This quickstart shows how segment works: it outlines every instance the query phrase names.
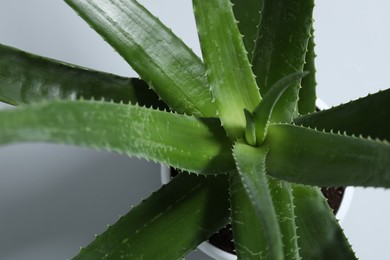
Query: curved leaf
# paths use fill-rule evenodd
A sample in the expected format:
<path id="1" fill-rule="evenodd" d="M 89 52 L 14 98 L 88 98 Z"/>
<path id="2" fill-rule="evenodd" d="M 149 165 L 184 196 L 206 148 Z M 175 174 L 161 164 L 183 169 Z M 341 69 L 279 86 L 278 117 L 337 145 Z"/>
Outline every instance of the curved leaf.
<path id="1" fill-rule="evenodd" d="M 244 108 L 252 112 L 261 99 L 246 53 L 233 13 L 230 0 L 217 0 L 213 1 L 193 0 L 194 12 L 198 28 L 198 33 L 200 40 L 205 64 L 207 68 L 208 79 L 210 83 L 211 91 L 215 100 L 219 116 L 229 136 L 235 139 L 240 137 L 244 134 L 245 124 Z"/>
<path id="2" fill-rule="evenodd" d="M 295 72 L 302 72 L 304 65 L 308 42 L 312 25 L 312 15 L 314 4 L 314 0 L 263 0 L 263 10 L 261 16 L 261 21 L 252 61 L 253 69 L 262 97 L 266 94 L 274 83 L 285 76 Z M 296 84 L 295 86 L 286 91 L 279 101 L 274 110 L 271 122 L 291 122 L 292 118 L 297 115 L 297 108 L 298 94 L 300 85 Z"/>
<path id="3" fill-rule="evenodd" d="M 322 187 L 329 186 L 364 186 L 383 187 L 390 188 L 390 143 L 367 139 L 347 136 L 339 134 L 321 132 L 311 129 L 292 125 L 274 124 L 269 126 L 268 141 L 270 148 L 267 158 L 267 164 L 268 174 L 287 181 L 318 186 Z"/>
<path id="4" fill-rule="evenodd" d="M 298 81 L 308 74 L 306 72 L 302 73 L 298 72 L 284 77 L 276 82 L 263 98 L 263 99 L 253 112 L 253 116 L 256 127 L 256 141 L 257 145 L 261 145 L 266 137 L 269 121 L 273 113 L 274 108 L 280 98 L 287 90 L 291 86 Z"/>
<path id="5" fill-rule="evenodd" d="M 249 199 L 248 194 L 244 188 L 238 173 L 234 174 L 231 174 L 230 183 L 231 220 L 235 248 L 239 258 L 244 259 L 265 259 L 268 254 L 268 248 L 265 247 L 268 243 L 262 224 L 259 220 L 257 213 L 254 208 L 251 200 Z"/>
<path id="6" fill-rule="evenodd" d="M 244 44 L 247 52 L 248 52 L 248 58 L 251 62 L 254 48 L 255 42 L 258 32 L 258 27 L 260 22 L 262 6 L 263 5 L 262 0 L 244 0 L 246 1 L 238 0 L 232 0 L 233 6 L 233 10 L 235 18 L 238 22 L 238 27 L 242 35 Z"/>
<path id="7" fill-rule="evenodd" d="M 309 41 L 305 58 L 304 71 L 308 71 L 309 73 L 306 77 L 302 78 L 301 87 L 299 91 L 298 110 L 299 114 L 306 114 L 314 112 L 316 108 L 316 84 L 317 86 L 316 77 L 315 59 L 316 55 L 315 52 L 314 31 L 313 24 L 312 26 Z"/>
<path id="8" fill-rule="evenodd" d="M 150 259 L 180 259 L 228 222 L 228 183 L 226 174 L 215 177 L 202 177 L 191 175 L 181 174 L 169 183 L 153 194 L 139 205 L 135 207 L 127 214 L 120 218 L 118 222 L 111 226 L 103 234 L 98 236 L 89 246 L 81 250 L 80 254 L 73 259 L 129 259 L 133 260 Z"/>
<path id="9" fill-rule="evenodd" d="M 197 119 L 193 117 L 129 105 L 102 102 L 82 101 L 78 102 L 61 101 L 39 104 L 8 110 L 0 111 L 0 144 L 4 144 L 25 141 L 41 141 L 70 144 L 114 151 L 153 160 L 196 173 L 208 174 L 225 172 L 235 168 L 231 153 L 231 144 L 217 119 Z"/>
<path id="10" fill-rule="evenodd" d="M 267 176 L 270 190 L 273 202 L 278 219 L 278 221 L 282 235 L 283 248 L 285 259 L 294 260 L 301 260 L 298 243 L 297 228 L 296 223 L 296 219 L 294 211 L 294 207 L 292 191 L 290 183 Z"/>
<path id="11" fill-rule="evenodd" d="M 294 119 L 294 123 L 322 130 L 331 131 L 340 131 L 345 132 L 350 135 L 362 135 L 366 137 L 385 139 L 390 141 L 390 89 L 387 89 L 360 99 L 325 110 L 296 118 Z"/>
<path id="12" fill-rule="evenodd" d="M 107 41 L 159 95 L 169 106 L 179 112 L 201 116 L 212 117 L 216 115 L 215 105 L 213 104 L 202 61 L 174 34 L 135 0 L 65 0 L 83 19 Z"/>
<path id="13" fill-rule="evenodd" d="M 248 250 L 244 241 L 248 240 L 243 233 L 243 236 L 235 236 L 235 242 L 239 244 L 237 251 L 238 255 L 243 259 L 259 259 L 261 255 L 265 254 L 268 259 L 284 259 L 282 237 L 283 236 L 281 232 L 270 192 L 266 175 L 265 162 L 267 151 L 267 147 L 263 147 L 255 148 L 245 144 L 235 143 L 233 150 L 233 154 L 242 183 L 257 215 L 258 221 L 260 221 L 263 233 L 258 236 L 264 236 L 265 240 L 263 244 L 258 243 L 257 246 Z M 252 237 L 253 241 L 257 241 L 256 237 Z M 233 214 L 233 223 L 235 220 L 235 214 Z M 234 225 L 239 229 L 241 225 Z M 245 223 L 246 226 L 252 223 Z M 239 187 L 236 183 L 234 186 Z M 244 217 L 239 216 L 239 219 Z M 243 211 L 241 214 L 245 214 Z M 234 207 L 232 210 L 235 211 Z"/>
<path id="14" fill-rule="evenodd" d="M 300 248 L 300 254 L 303 259 L 307 259 L 326 260 L 330 259 L 339 260 L 337 259 L 344 260 L 357 259 L 348 242 L 339 224 L 321 192 L 318 188 L 299 185 L 292 185 L 293 190 L 296 220 L 298 228 L 298 241 Z"/>
<path id="15" fill-rule="evenodd" d="M 264 146 L 257 148 L 242 144 L 235 144 L 233 152 L 242 182 L 249 197 L 258 215 L 258 218 L 261 219 L 263 236 L 265 237 L 267 242 L 258 245 L 260 252 L 268 252 L 266 255 L 271 259 L 275 259 L 282 256 L 286 259 L 300 259 L 297 238 L 293 201 L 290 184 L 286 182 L 274 179 L 265 175 L 266 171 L 265 158 L 268 148 Z M 271 252 L 277 245 L 277 243 L 283 245 L 283 249 L 278 248 L 280 252 Z M 266 233 L 271 229 L 272 235 Z M 266 217 L 269 221 L 263 221 Z M 277 238 L 278 242 L 272 242 Z M 271 225 L 276 219 L 277 222 Z M 258 241 L 254 237 L 251 239 Z M 267 244 L 272 243 L 272 245 Z"/>
<path id="16" fill-rule="evenodd" d="M 163 108 L 168 108 L 151 89 L 150 90 L 146 83 L 139 79 L 122 77 L 81 67 L 28 53 L 11 47 L 0 44 L 0 100 L 13 105 L 36 102 L 46 100 L 61 99 L 76 100 L 81 98 L 88 99 L 103 99 L 109 101 L 130 103 Z"/>

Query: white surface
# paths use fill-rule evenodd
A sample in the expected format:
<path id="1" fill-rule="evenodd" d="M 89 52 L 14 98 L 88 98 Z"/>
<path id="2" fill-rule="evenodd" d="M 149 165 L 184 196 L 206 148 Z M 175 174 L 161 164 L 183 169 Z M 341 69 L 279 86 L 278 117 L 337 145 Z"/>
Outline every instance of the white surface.
<path id="1" fill-rule="evenodd" d="M 107 223 L 113 223 L 119 214 L 124 214 L 130 207 L 159 186 L 158 166 L 116 155 L 60 146 L 38 144 L 34 145 L 23 144 L 0 148 L 0 259 L 10 260 L 15 259 L 64 259 L 75 254 L 81 245 L 85 245 L 93 238 L 93 234 L 103 231 Z M 330 0 L 318 1 L 315 14 L 316 24 L 318 94 L 327 104 L 336 105 L 390 86 L 389 72 L 390 52 L 390 2 L 383 0 L 371 1 Z M 18 47 L 28 51 L 77 64 L 122 75 L 135 75 L 121 58 L 69 8 L 61 1 L 37 0 L 0 0 L 0 42 Z M 343 226 L 361 260 L 388 259 L 388 249 L 390 228 L 389 219 L 390 192 L 379 189 L 369 189 L 357 188 L 355 192 L 354 199 Z M 189 0 L 149 1 L 143 2 L 191 46 L 196 53 L 200 53 Z M 209 259 L 199 253 L 193 253 L 186 259 Z"/>
<path id="2" fill-rule="evenodd" d="M 317 95 L 330 105 L 337 105 L 370 93 L 374 93 L 381 89 L 386 89 L 390 87 L 390 81 L 388 77 L 390 65 L 390 18 L 388 14 L 390 10 L 390 2 L 382 0 L 375 1 L 330 0 L 326 1 L 317 1 L 315 12 L 316 43 L 317 61 L 316 59 L 318 87 Z M 380 259 L 389 259 L 388 251 L 390 227 L 389 223 L 390 215 L 390 192 L 382 189 L 365 188 L 356 188 L 350 210 L 345 219 L 342 226 L 359 259 L 363 260 Z"/>

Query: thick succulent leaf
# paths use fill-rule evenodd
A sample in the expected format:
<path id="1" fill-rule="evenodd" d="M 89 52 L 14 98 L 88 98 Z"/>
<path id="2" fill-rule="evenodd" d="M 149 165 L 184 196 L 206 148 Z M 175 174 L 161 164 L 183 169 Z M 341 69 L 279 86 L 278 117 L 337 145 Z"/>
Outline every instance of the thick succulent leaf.
<path id="1" fill-rule="evenodd" d="M 245 109 L 244 111 L 246 119 L 245 138 L 246 142 L 250 145 L 255 146 L 256 144 L 256 126 L 254 121 L 253 114 L 249 112 L 249 111 Z"/>
<path id="2" fill-rule="evenodd" d="M 262 5 L 263 0 L 248 0 L 244 1 L 240 0 L 232 0 L 233 6 L 234 15 L 238 23 L 238 27 L 240 32 L 243 36 L 243 41 L 246 49 L 248 53 L 248 59 L 251 60 L 256 38 L 258 33 L 258 27 L 260 22 Z"/>
<path id="3" fill-rule="evenodd" d="M 231 174 L 230 183 L 231 220 L 234 241 L 236 252 L 238 255 L 239 259 L 256 259 L 261 260 L 266 259 L 269 253 L 269 249 L 265 247 L 268 243 L 264 230 L 251 201 L 248 196 L 248 194 L 244 188 L 240 178 L 238 174 Z M 272 258 L 268 258 L 268 259 L 273 260 Z"/>
<path id="4" fill-rule="evenodd" d="M 302 0 L 263 0 L 263 10 L 261 16 L 261 21 L 252 61 L 253 68 L 262 97 L 266 94 L 274 83 L 285 76 L 295 72 L 302 72 L 304 65 L 307 47 L 310 36 L 310 30 L 312 26 L 312 13 L 314 4 L 314 0 L 300 1 Z M 298 94 L 300 85 L 296 84 L 295 86 L 286 91 L 276 106 L 271 119 L 272 122 L 290 122 L 297 113 L 297 108 Z"/>
<path id="5" fill-rule="evenodd" d="M 127 214 L 120 218 L 118 222 L 111 226 L 103 234 L 98 236 L 89 246 L 82 250 L 75 259 L 165 259 L 169 260 L 180 259 L 228 222 L 229 211 L 228 192 L 228 180 L 227 175 L 220 175 L 216 177 L 209 177 L 181 174 L 169 183 L 153 194 L 139 205 L 135 207 Z"/>
<path id="6" fill-rule="evenodd" d="M 291 188 L 291 184 L 287 182 L 275 179 L 269 176 L 267 176 L 274 207 L 277 215 L 279 225 L 282 235 L 282 240 L 285 259 L 294 260 L 301 260 L 299 252 L 297 230 L 296 226 L 292 191 Z"/>
<path id="7" fill-rule="evenodd" d="M 257 148 L 244 144 L 236 143 L 233 150 L 233 154 L 242 183 L 254 208 L 263 230 L 266 243 L 262 244 L 257 244 L 257 247 L 248 250 L 243 247 L 238 247 L 237 250 L 238 255 L 240 255 L 242 259 L 259 259 L 259 256 L 267 252 L 267 257 L 270 259 L 284 259 L 282 237 L 271 195 L 268 185 L 268 181 L 266 175 L 265 160 L 268 149 L 265 146 Z M 239 239 L 242 237 L 235 237 L 235 242 L 245 246 Z M 233 222 L 235 220 L 233 214 Z M 256 241 L 258 239 L 252 238 Z"/>
<path id="8" fill-rule="evenodd" d="M 261 145 L 266 137 L 269 121 L 271 117 L 275 106 L 282 95 L 286 92 L 288 88 L 294 84 L 298 84 L 302 77 L 308 74 L 305 72 L 303 73 L 297 72 L 284 77 L 275 83 L 270 90 L 269 90 L 260 103 L 256 108 L 253 113 L 254 122 L 256 126 L 256 141 L 257 145 Z"/>
<path id="9" fill-rule="evenodd" d="M 303 259 L 328 260 L 328 259 L 341 260 L 357 259 L 348 242 L 332 211 L 331 210 L 321 192 L 318 188 L 299 185 L 292 185 L 293 189 L 294 201 L 296 218 L 296 222 L 298 227 L 298 241 L 300 248 L 300 254 Z"/>
<path id="10" fill-rule="evenodd" d="M 103 102 L 81 101 L 77 102 L 61 101 L 48 103 L 38 104 L 0 112 L 0 144 L 12 143 L 26 141 L 41 141 L 70 144 L 114 151 L 153 160 L 186 170 L 203 174 L 225 172 L 235 167 L 231 154 L 231 144 L 217 119 L 198 119 L 193 117 L 135 106 Z"/>
<path id="11" fill-rule="evenodd" d="M 133 78 L 127 78 L 83 68 L 78 66 L 35 55 L 7 46 L 0 44 L 0 100 L 13 105 L 36 102 L 44 100 L 62 99 L 75 100 L 82 98 L 87 99 L 102 99 L 110 101 L 119 102 L 130 103 L 161 108 L 168 108 L 149 87 L 141 80 Z"/>
<path id="12" fill-rule="evenodd" d="M 315 53 L 314 30 L 312 26 L 306 54 L 305 59 L 304 71 L 308 71 L 309 75 L 302 79 L 301 85 L 301 89 L 299 91 L 298 110 L 299 114 L 306 114 L 314 112 L 316 107 L 316 84 L 317 86 L 316 78 L 315 59 L 316 55 Z"/>
<path id="13" fill-rule="evenodd" d="M 369 137 L 390 140 L 390 89 L 374 94 L 330 109 L 307 115 L 293 119 L 295 123 L 310 127 L 328 131 L 332 130 L 345 132 L 350 135 L 362 135 L 365 137 Z"/>
<path id="14" fill-rule="evenodd" d="M 205 64 L 207 68 L 207 73 L 211 88 L 211 91 L 215 100 L 219 116 L 229 136 L 233 138 L 239 138 L 244 133 L 245 123 L 244 108 L 252 112 L 261 99 L 246 53 L 233 13 L 230 0 L 219 0 L 213 1 L 193 0 L 194 11 Z"/>
<path id="15" fill-rule="evenodd" d="M 390 143 L 376 140 L 348 136 L 339 134 L 322 132 L 294 125 L 274 124 L 269 126 L 268 141 L 270 148 L 267 158 L 267 169 L 269 174 L 280 179 L 298 183 L 314 185 L 322 187 L 327 186 L 362 186 L 385 187 L 390 188 Z"/>
<path id="16" fill-rule="evenodd" d="M 185 44 L 156 18 L 135 0 L 65 0 L 82 18 L 108 42 L 159 95 L 169 106 L 179 112 L 201 116 L 215 116 L 216 110 L 211 98 L 209 87 L 202 62 Z"/>

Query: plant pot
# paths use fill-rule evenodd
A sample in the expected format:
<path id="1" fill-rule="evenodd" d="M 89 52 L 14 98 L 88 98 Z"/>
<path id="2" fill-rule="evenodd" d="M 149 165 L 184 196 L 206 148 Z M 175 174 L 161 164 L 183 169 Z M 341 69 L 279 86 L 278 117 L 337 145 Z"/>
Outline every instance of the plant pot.
<path id="1" fill-rule="evenodd" d="M 202 243 L 197 248 L 207 255 L 215 259 L 222 260 L 236 260 L 237 256 L 233 254 L 227 252 L 217 247 L 206 241 Z M 343 196 L 342 200 L 336 214 L 336 217 L 339 221 L 341 224 L 347 213 L 353 198 L 354 188 L 352 187 L 346 187 Z M 171 178 L 171 172 L 169 167 L 162 165 L 160 170 L 161 176 L 161 181 L 163 185 L 169 182 Z M 328 109 L 329 107 L 321 100 L 317 98 L 316 105 L 319 110 Z"/>

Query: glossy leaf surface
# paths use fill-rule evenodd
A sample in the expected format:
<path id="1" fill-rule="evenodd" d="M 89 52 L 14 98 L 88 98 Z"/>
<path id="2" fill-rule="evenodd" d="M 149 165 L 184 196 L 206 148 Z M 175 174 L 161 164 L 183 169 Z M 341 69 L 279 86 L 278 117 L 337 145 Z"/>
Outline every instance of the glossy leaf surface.
<path id="1" fill-rule="evenodd" d="M 307 76 L 303 78 L 301 83 L 301 87 L 299 91 L 298 110 L 299 114 L 306 114 L 314 112 L 316 108 L 316 77 L 315 58 L 316 56 L 315 51 L 314 30 L 312 26 L 306 54 L 305 58 L 304 71 L 310 72 Z"/>
<path id="2" fill-rule="evenodd" d="M 267 133 L 268 125 L 271 117 L 273 113 L 274 108 L 277 103 L 282 95 L 294 84 L 299 84 L 301 78 L 308 74 L 306 73 L 301 73 L 297 72 L 299 73 L 294 73 L 283 78 L 276 82 L 263 98 L 263 99 L 253 112 L 253 116 L 256 127 L 256 141 L 257 145 L 261 145 L 266 137 Z"/>
<path id="3" fill-rule="evenodd" d="M 243 186 L 240 176 L 238 174 L 231 174 L 230 183 L 231 220 L 234 243 L 239 259 L 266 259 L 269 252 L 265 245 L 269 244 L 268 243 L 262 224 L 258 217 L 257 213 L 254 208 L 252 202 L 248 196 L 248 194 Z"/>
<path id="4" fill-rule="evenodd" d="M 345 132 L 350 135 L 362 135 L 365 137 L 369 137 L 390 140 L 390 89 L 387 89 L 360 99 L 319 112 L 303 116 L 294 119 L 295 123 L 310 127 L 328 131 L 332 130 L 337 131 Z"/>
<path id="5" fill-rule="evenodd" d="M 193 0 L 194 10 L 204 61 L 207 68 L 208 79 L 210 83 L 211 91 L 215 100 L 219 116 L 229 136 L 233 138 L 240 138 L 244 132 L 245 122 L 244 108 L 252 112 L 261 99 L 246 53 L 233 13 L 230 0 L 217 0 L 213 1 Z"/>
<path id="6" fill-rule="evenodd" d="M 294 260 L 301 260 L 299 252 L 297 231 L 296 220 L 294 209 L 294 205 L 292 191 L 290 183 L 267 176 L 274 207 L 277 215 L 278 221 L 282 236 L 283 248 L 285 259 Z"/>
<path id="7" fill-rule="evenodd" d="M 357 259 L 354 254 L 346 238 L 333 213 L 327 203 L 321 192 L 318 188 L 299 185 L 293 185 L 294 204 L 295 206 L 296 221 L 298 228 L 298 241 L 300 248 L 300 254 L 303 259 L 307 259 L 326 260 L 330 259 L 339 260 L 344 260 Z"/>
<path id="8" fill-rule="evenodd" d="M 75 259 L 129 259 L 133 260 L 150 259 L 181 259 L 190 251 L 206 239 L 218 229 L 226 224 L 228 220 L 228 182 L 226 174 L 215 177 L 199 177 L 192 175 L 181 174 L 169 183 L 153 194 L 139 205 L 135 207 L 127 214 L 120 218 L 118 222 L 111 226 L 103 234 L 98 236 L 89 246 L 82 250 Z"/>
<path id="9" fill-rule="evenodd" d="M 169 29 L 135 0 L 65 0 L 84 20 L 108 42 L 159 95 L 169 106 L 179 112 L 201 116 L 215 116 L 216 111 L 211 99 L 211 95 L 205 74 L 206 73 L 201 60 Z"/>
<path id="10" fill-rule="evenodd" d="M 234 168 L 234 164 L 231 154 L 231 144 L 217 119 L 198 119 L 188 116 L 134 106 L 102 102 L 79 102 L 61 101 L 34 105 L 0 112 L 0 143 L 5 144 L 26 141 L 42 141 L 69 144 L 113 151 L 123 153 L 157 161 L 168 165 L 197 173 L 209 174 L 226 172 Z"/>
<path id="11" fill-rule="evenodd" d="M 16 105 L 41 101 L 58 99 L 77 100 L 81 98 L 88 99 L 104 100 L 118 102 L 130 103 L 163 108 L 167 107 L 152 90 L 150 90 L 146 83 L 139 79 L 122 77 L 81 67 L 28 53 L 11 47 L 0 44 L 0 100 L 9 104 Z"/>
<path id="12" fill-rule="evenodd" d="M 263 10 L 261 16 L 261 21 L 252 62 L 253 68 L 262 97 L 266 94 L 274 83 L 285 76 L 295 72 L 302 72 L 304 65 L 307 47 L 310 36 L 310 30 L 312 26 L 312 13 L 314 5 L 314 0 L 308 0 L 304 1 L 298 0 L 263 0 Z M 297 115 L 297 108 L 298 94 L 300 85 L 296 84 L 283 95 L 276 106 L 271 121 L 274 122 L 291 122 L 292 118 Z"/>
<path id="13" fill-rule="evenodd" d="M 266 175 L 265 162 L 267 151 L 267 147 L 263 147 L 255 148 L 246 144 L 236 143 L 233 150 L 233 155 L 235 159 L 240 178 L 243 186 L 246 191 L 261 224 L 266 243 L 264 244 L 258 244 L 257 247 L 249 250 L 243 246 L 237 248 L 239 256 L 240 254 L 243 259 L 260 259 L 259 256 L 263 254 L 267 255 L 267 259 L 284 259 L 282 237 L 277 217 L 270 192 Z M 239 244 L 243 244 L 240 240 L 241 236 L 235 237 L 235 241 Z M 252 223 L 243 223 L 249 225 Z M 233 214 L 233 222 L 235 220 Z M 257 241 L 255 237 L 252 238 Z"/>
<path id="14" fill-rule="evenodd" d="M 248 53 L 248 59 L 251 61 L 254 48 L 255 42 L 258 32 L 258 27 L 260 22 L 262 6 L 262 0 L 248 0 L 244 1 L 240 0 L 232 0 L 235 19 L 238 21 L 238 27 L 242 37 L 246 50 Z"/>
<path id="15" fill-rule="evenodd" d="M 359 186 L 390 187 L 390 143 L 367 139 L 347 136 L 339 134 L 321 132 L 311 129 L 292 125 L 274 124 L 269 126 L 268 141 L 270 148 L 267 158 L 267 164 L 268 174 L 287 181 L 306 184 L 314 185 L 322 187 L 331 186 Z"/>

